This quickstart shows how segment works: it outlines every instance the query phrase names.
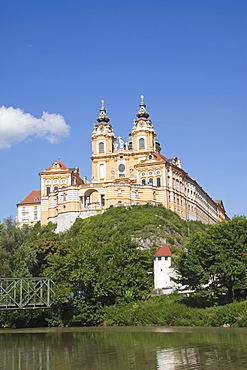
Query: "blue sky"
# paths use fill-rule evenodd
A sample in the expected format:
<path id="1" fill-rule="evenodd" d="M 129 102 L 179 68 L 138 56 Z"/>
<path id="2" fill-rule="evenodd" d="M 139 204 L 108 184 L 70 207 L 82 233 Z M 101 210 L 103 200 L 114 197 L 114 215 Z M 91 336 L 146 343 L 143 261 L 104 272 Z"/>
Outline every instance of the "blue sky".
<path id="1" fill-rule="evenodd" d="M 16 203 L 24 199 L 29 192 L 40 188 L 39 172 L 49 167 L 59 157 L 67 167 L 79 167 L 81 176 L 91 177 L 91 132 L 100 107 L 100 100 L 105 98 L 105 105 L 116 135 L 127 138 L 137 111 L 141 94 L 145 94 L 145 101 L 162 147 L 162 154 L 168 157 L 176 156 L 181 159 L 183 169 L 203 187 L 213 199 L 223 199 L 229 217 L 247 213 L 246 185 L 247 181 L 247 151 L 246 147 L 247 125 L 247 0 L 203 0 L 145 0 L 119 1 L 115 0 L 95 1 L 72 0 L 68 1 L 41 0 L 21 1 L 2 0 L 0 12 L 0 108 L 0 154 L 0 221 L 11 215 L 16 216 Z"/>

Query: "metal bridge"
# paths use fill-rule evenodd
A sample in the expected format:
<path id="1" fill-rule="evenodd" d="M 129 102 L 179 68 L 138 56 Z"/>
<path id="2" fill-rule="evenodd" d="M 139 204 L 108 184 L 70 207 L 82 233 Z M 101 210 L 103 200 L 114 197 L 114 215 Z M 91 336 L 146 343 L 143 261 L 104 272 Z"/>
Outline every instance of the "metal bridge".
<path id="1" fill-rule="evenodd" d="M 53 304 L 55 296 L 55 290 L 56 286 L 55 282 L 51 279 L 46 277 L 35 277 L 31 278 L 0 278 L 0 310 L 32 309 L 45 308 L 51 308 Z"/>

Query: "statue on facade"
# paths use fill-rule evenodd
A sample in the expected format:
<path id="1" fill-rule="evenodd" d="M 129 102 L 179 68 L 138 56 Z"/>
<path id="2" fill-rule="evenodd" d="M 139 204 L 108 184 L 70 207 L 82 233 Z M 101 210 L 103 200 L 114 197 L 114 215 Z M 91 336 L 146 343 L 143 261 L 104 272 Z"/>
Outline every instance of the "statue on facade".
<path id="1" fill-rule="evenodd" d="M 124 149 L 125 145 L 125 143 L 121 136 L 118 137 L 119 141 L 120 149 Z"/>

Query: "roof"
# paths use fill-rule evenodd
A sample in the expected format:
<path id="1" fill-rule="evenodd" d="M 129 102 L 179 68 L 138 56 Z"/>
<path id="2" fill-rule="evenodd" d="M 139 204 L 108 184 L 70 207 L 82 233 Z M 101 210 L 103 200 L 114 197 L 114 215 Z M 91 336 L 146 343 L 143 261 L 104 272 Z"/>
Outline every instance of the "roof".
<path id="1" fill-rule="evenodd" d="M 153 153 L 153 156 L 159 161 L 167 160 L 167 158 L 161 154 L 157 152 Z"/>
<path id="2" fill-rule="evenodd" d="M 161 154 L 157 152 L 153 152 L 152 154 L 153 156 L 156 161 L 166 161 L 167 159 L 166 157 Z M 142 163 L 147 162 L 146 158 L 145 160 L 140 161 L 140 163 Z"/>
<path id="3" fill-rule="evenodd" d="M 52 163 L 52 164 L 49 168 L 44 171 L 47 171 L 54 170 L 54 169 L 53 165 L 57 163 L 59 165 L 59 169 L 62 170 L 68 170 L 68 168 L 59 160 L 55 161 L 57 162 Z"/>
<path id="4" fill-rule="evenodd" d="M 169 246 L 165 245 L 163 246 L 161 246 L 154 255 L 154 257 L 163 256 L 172 256 Z"/>
<path id="5" fill-rule="evenodd" d="M 17 204 L 17 205 L 24 204 L 40 204 L 41 200 L 41 191 L 39 190 L 33 190 L 25 199 L 18 203 Z"/>

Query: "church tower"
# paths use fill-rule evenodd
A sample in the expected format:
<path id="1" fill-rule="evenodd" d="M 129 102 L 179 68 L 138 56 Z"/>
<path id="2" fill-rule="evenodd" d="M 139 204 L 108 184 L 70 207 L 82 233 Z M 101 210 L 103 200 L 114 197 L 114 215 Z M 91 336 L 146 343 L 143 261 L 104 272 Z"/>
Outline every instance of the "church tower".
<path id="1" fill-rule="evenodd" d="M 100 113 L 97 119 L 98 123 L 94 125 L 94 129 L 92 135 L 92 183 L 106 181 L 110 176 L 110 170 L 108 165 L 109 159 L 114 151 L 116 146 L 116 138 L 112 126 L 109 122 L 110 122 L 110 118 L 106 114 L 106 110 L 104 104 L 104 100 L 101 100 L 102 105 L 100 109 Z"/>
<path id="2" fill-rule="evenodd" d="M 135 152 L 144 153 L 151 152 L 149 153 L 156 152 L 160 152 L 161 148 L 160 148 L 152 122 L 149 118 L 149 114 L 146 109 L 146 105 L 144 101 L 144 97 L 145 96 L 141 95 L 141 101 L 137 115 L 136 113 L 137 118 L 134 122 L 131 135 L 132 142 L 130 146 L 130 137 L 128 140 L 128 148 L 133 150 Z"/>

